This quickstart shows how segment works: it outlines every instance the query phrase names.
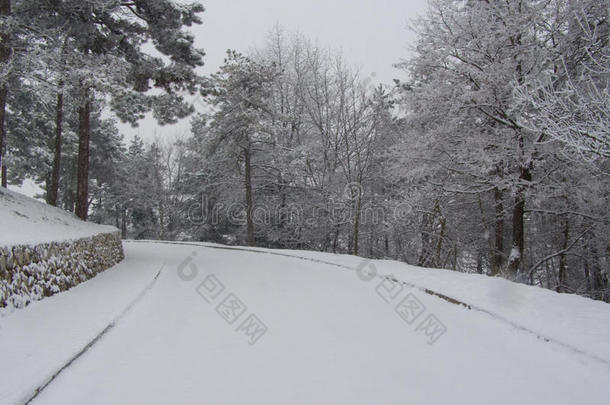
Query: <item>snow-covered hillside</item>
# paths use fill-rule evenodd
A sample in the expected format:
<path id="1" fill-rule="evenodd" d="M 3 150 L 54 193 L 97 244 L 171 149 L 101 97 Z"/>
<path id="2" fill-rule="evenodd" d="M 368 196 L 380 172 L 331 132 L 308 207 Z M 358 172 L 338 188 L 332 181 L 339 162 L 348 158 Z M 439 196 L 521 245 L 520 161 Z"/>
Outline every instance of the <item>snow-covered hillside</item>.
<path id="1" fill-rule="evenodd" d="M 55 241 L 71 240 L 108 232 L 115 232 L 116 228 L 109 226 L 104 226 L 82 221 L 72 214 L 58 208 L 50 206 L 41 202 L 25 196 L 19 193 L 2 188 L 0 192 L 0 246 L 10 246 L 23 244 L 32 245 Z"/>
<path id="2" fill-rule="evenodd" d="M 0 324 L 0 404 L 23 403 L 34 396 L 31 404 L 384 404 L 603 404 L 610 395 L 610 349 L 610 305 L 490 278 L 437 270 L 419 269 L 395 262 L 379 261 L 368 262 L 355 257 L 297 251 L 237 250 L 209 244 L 135 243 L 125 243 L 126 260 L 88 282 L 4 317 Z M 396 281 L 381 277 L 392 273 Z"/>

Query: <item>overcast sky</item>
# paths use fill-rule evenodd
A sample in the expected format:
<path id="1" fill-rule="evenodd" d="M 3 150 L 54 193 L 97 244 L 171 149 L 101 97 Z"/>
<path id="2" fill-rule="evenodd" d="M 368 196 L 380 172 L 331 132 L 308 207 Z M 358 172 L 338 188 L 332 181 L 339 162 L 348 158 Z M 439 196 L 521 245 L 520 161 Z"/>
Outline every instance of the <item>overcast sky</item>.
<path id="1" fill-rule="evenodd" d="M 321 46 L 341 50 L 347 63 L 361 69 L 363 77 L 375 75 L 377 80 L 389 84 L 393 78 L 403 78 L 402 73 L 391 66 L 408 55 L 408 46 L 414 42 L 414 36 L 407 28 L 408 21 L 425 11 L 426 0 L 255 0 L 200 0 L 207 10 L 203 16 L 203 25 L 192 27 L 198 49 L 202 48 L 206 51 L 204 73 L 214 73 L 222 63 L 227 49 L 232 49 L 245 53 L 250 49 L 263 44 L 269 31 L 278 23 L 288 32 L 297 30 Z M 188 119 L 178 125 L 158 127 L 152 118 L 143 120 L 138 128 L 133 129 L 126 125 L 119 125 L 127 140 L 137 133 L 148 141 L 155 137 L 172 138 L 189 130 Z"/>

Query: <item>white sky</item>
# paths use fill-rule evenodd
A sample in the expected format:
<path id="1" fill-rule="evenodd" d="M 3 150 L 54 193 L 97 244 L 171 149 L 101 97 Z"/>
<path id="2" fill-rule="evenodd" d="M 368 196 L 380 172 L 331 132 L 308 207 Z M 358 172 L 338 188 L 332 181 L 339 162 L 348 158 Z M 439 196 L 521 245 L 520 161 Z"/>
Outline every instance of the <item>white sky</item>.
<path id="1" fill-rule="evenodd" d="M 202 72 L 207 74 L 215 72 L 222 63 L 227 49 L 233 49 L 245 53 L 250 49 L 263 44 L 269 32 L 278 22 L 288 33 L 297 30 L 320 45 L 342 51 L 346 62 L 360 69 L 364 77 L 375 75 L 376 79 L 384 83 L 391 83 L 393 78 L 404 78 L 403 73 L 394 69 L 392 65 L 408 55 L 408 49 L 416 37 L 407 28 L 408 21 L 425 11 L 426 0 L 259 0 L 199 0 L 207 10 L 202 14 L 203 25 L 191 27 L 196 39 L 196 47 L 206 50 L 205 65 Z M 134 129 L 127 125 L 118 126 L 128 140 L 136 133 L 149 142 L 156 137 L 172 139 L 189 131 L 189 118 L 174 126 L 158 126 L 152 117 L 141 122 L 139 127 Z"/>

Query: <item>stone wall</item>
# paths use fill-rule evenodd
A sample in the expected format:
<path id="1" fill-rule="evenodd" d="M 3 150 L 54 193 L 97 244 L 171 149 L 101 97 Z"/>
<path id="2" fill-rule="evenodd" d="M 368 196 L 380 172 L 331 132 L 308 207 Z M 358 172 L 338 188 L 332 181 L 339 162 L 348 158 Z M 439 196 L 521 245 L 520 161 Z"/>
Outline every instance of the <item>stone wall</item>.
<path id="1" fill-rule="evenodd" d="M 39 300 L 70 288 L 93 277 L 123 260 L 124 254 L 119 232 L 111 233 L 106 233 L 70 241 L 45 243 L 33 246 L 21 245 L 6 247 L 0 247 L 0 307 L 10 306 L 20 308 L 35 300 Z"/>

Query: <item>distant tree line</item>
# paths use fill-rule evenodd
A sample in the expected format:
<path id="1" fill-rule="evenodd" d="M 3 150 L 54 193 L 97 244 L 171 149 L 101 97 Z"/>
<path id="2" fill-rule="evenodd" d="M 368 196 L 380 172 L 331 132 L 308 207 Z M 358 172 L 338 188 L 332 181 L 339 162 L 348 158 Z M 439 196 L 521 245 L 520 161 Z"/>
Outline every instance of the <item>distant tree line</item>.
<path id="1" fill-rule="evenodd" d="M 550 289 L 610 301 L 609 267 L 608 162 L 610 151 L 608 1 L 591 0 L 520 0 L 503 2 L 432 0 L 427 14 L 412 24 L 419 37 L 411 57 L 397 64 L 406 77 L 390 86 L 378 85 L 347 65 L 341 55 L 276 27 L 265 45 L 247 55 L 231 51 L 217 74 L 200 78 L 192 71 L 201 61 L 188 38 L 183 52 L 171 56 L 170 66 L 137 53 L 92 53 L 90 65 L 75 69 L 67 51 L 59 70 L 50 69 L 60 51 L 39 35 L 24 55 L 36 75 L 4 75 L 11 107 L 6 109 L 9 181 L 17 183 L 26 177 L 35 178 L 52 198 L 53 178 L 58 178 L 58 204 L 70 210 L 77 206 L 80 126 L 87 110 L 91 134 L 87 211 L 93 221 L 115 224 L 129 238 L 215 241 L 223 243 L 315 250 L 401 260 L 411 264 L 502 277 Z M 179 95 L 198 93 L 200 109 L 191 119 L 191 133 L 176 140 L 159 139 L 147 144 L 137 137 L 125 148 L 113 122 L 102 113 L 111 109 L 120 120 L 135 121 L 152 108 L 161 122 L 171 122 L 194 111 Z M 120 86 L 102 72 L 87 76 L 99 97 L 86 109 L 74 80 L 59 72 L 106 70 L 111 63 L 119 63 Z M 69 107 L 64 114 L 65 127 L 59 174 L 54 175 L 54 121 L 60 103 L 56 84 L 61 82 Z M 153 38 L 160 32 L 148 26 L 135 34 L 139 44 L 151 39 L 161 52 L 178 49 Z M 170 25 L 176 28 L 194 21 L 198 8 Z M 21 30 L 8 41 L 15 50 Z M 152 97 L 148 89 L 157 86 L 163 91 Z M 88 60 L 77 53 L 71 56 L 79 63 Z M 122 37 L 108 34 L 120 44 Z"/>

